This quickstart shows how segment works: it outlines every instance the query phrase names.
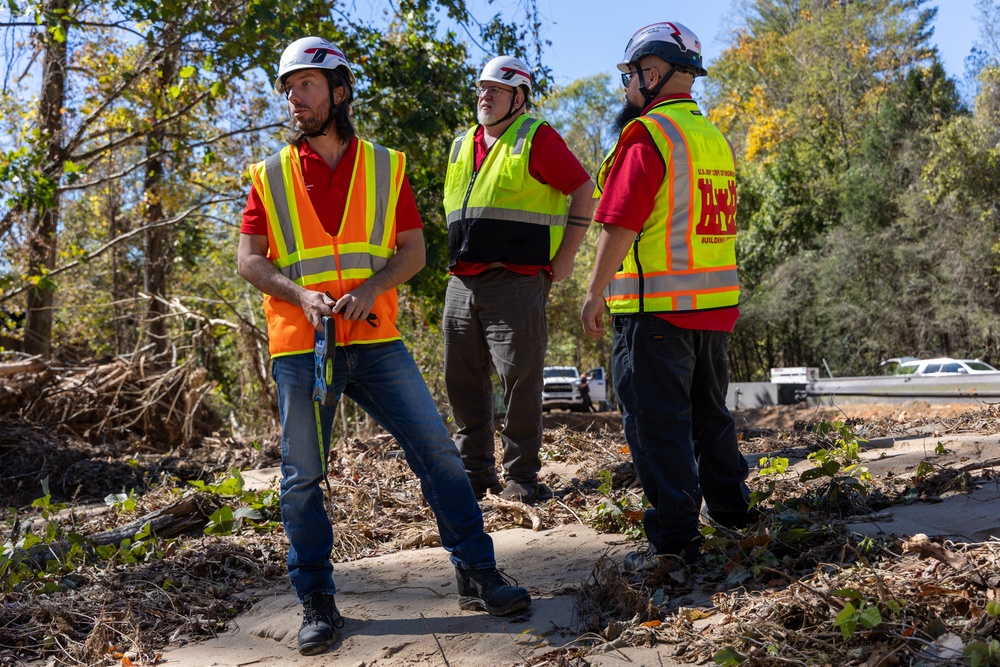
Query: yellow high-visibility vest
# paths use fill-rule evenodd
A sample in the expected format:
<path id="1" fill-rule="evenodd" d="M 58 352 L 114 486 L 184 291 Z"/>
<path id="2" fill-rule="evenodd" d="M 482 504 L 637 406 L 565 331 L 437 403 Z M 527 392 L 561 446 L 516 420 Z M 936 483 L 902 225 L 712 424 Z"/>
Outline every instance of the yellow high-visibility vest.
<path id="1" fill-rule="evenodd" d="M 314 209 L 305 186 L 298 150 L 289 146 L 249 168 L 252 182 L 265 207 L 268 224 L 268 257 L 281 273 L 300 286 L 316 291 L 328 291 L 335 299 L 352 290 L 386 266 L 395 251 L 396 239 L 395 212 L 405 173 L 405 155 L 359 138 L 354 165 L 339 165 L 352 170 L 351 184 L 339 232 L 333 237 L 326 231 Z M 299 306 L 265 294 L 264 307 L 268 325 L 269 349 L 272 357 L 313 351 L 315 330 Z M 378 327 L 372 327 L 368 322 L 337 319 L 337 345 L 384 342 L 399 339 L 400 335 L 395 325 L 398 303 L 396 289 L 390 289 L 376 298 L 372 311 L 378 318 Z"/>
<path id="2" fill-rule="evenodd" d="M 555 255 L 562 241 L 566 222 L 567 196 L 554 187 L 536 180 L 529 172 L 529 161 L 532 138 L 543 122 L 521 114 L 490 148 L 479 169 L 474 168 L 476 126 L 454 139 L 447 169 L 443 201 L 448 227 L 450 267 L 458 261 L 485 263 L 498 262 L 545 267 Z"/>
<path id="3" fill-rule="evenodd" d="M 665 177 L 656 195 L 653 209 L 620 268 L 603 294 L 612 314 L 685 312 L 737 306 L 740 291 L 735 257 L 736 209 L 735 158 L 731 145 L 718 129 L 702 115 L 694 101 L 689 99 L 666 100 L 625 126 L 618 141 L 602 165 L 598 178 L 598 192 L 602 191 L 622 140 L 634 132 L 649 132 L 664 159 L 666 170 Z"/>

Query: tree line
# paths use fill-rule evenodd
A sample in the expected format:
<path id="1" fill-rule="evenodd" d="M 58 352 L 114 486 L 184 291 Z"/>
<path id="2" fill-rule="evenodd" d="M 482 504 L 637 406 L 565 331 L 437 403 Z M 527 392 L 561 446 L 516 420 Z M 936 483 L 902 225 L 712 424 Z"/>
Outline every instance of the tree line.
<path id="1" fill-rule="evenodd" d="M 549 84 L 542 19 L 533 1 L 519 2 L 517 16 L 473 17 L 463 0 L 404 0 L 376 21 L 360 21 L 341 5 L 304 0 L 93 0 L 10 0 L 0 22 L 7 55 L 0 100 L 0 343 L 16 341 L 25 353 L 86 358 L 143 352 L 167 364 L 196 356 L 218 386 L 217 399 L 251 412 L 268 386 L 259 296 L 235 274 L 235 247 L 247 188 L 246 166 L 280 147 L 286 127 L 285 112 L 271 86 L 282 47 L 304 34 L 321 34 L 341 46 L 361 71 L 354 115 L 361 135 L 408 153 L 408 171 L 426 228 L 429 266 L 401 291 L 401 327 L 436 396 L 441 395 L 439 322 L 446 275 L 446 233 L 440 203 L 449 139 L 474 121 L 473 89 L 478 66 L 497 52 L 519 55 L 535 67 L 537 115 L 552 122 L 593 175 L 614 140 L 609 127 L 622 98 L 607 76 L 594 76 L 558 90 Z M 770 366 L 828 365 L 836 375 L 870 374 L 884 357 L 906 355 L 999 356 L 998 203 L 1000 184 L 1000 3 L 976 0 L 981 29 L 967 62 L 969 95 L 945 72 L 931 41 L 934 10 L 926 0 L 745 0 L 729 47 L 714 61 L 699 100 L 731 141 L 738 157 L 741 312 L 730 350 L 732 380 L 766 379 Z M 608 342 L 584 339 L 577 319 L 598 230 L 592 228 L 573 277 L 552 290 L 550 364 L 608 365 Z"/>

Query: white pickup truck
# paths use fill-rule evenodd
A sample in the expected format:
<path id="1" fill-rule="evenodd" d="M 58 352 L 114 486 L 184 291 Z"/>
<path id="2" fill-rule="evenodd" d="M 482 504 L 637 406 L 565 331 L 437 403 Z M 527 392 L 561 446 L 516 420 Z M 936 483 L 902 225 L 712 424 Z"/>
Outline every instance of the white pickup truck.
<path id="1" fill-rule="evenodd" d="M 578 368 L 565 366 L 550 366 L 543 369 L 543 380 L 542 403 L 543 411 L 560 408 L 575 411 L 585 411 L 586 407 L 579 390 L 580 374 Z M 591 401 L 597 410 L 604 410 L 608 408 L 607 398 L 606 375 L 603 366 L 588 370 L 590 397 Z"/>

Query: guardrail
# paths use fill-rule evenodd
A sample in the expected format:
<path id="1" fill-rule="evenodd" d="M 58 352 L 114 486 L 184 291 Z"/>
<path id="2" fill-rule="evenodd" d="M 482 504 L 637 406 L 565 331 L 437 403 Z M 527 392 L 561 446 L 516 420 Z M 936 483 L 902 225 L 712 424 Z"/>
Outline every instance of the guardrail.
<path id="1" fill-rule="evenodd" d="M 931 403 L 989 403 L 1000 402 L 1000 374 L 942 377 L 905 376 L 824 378 L 804 384 L 784 384 L 765 382 L 730 382 L 726 405 L 731 409 L 748 409 L 805 402 L 810 405 L 828 405 L 858 403 L 903 403 L 913 400 L 921 400 Z"/>
<path id="2" fill-rule="evenodd" d="M 837 403 L 905 402 L 911 400 L 922 400 L 932 403 L 984 403 L 1000 401 L 1000 373 L 992 374 L 927 377 L 923 376 L 851 377 L 821 379 L 807 384 L 805 390 L 807 402 L 817 405 L 831 405 Z"/>

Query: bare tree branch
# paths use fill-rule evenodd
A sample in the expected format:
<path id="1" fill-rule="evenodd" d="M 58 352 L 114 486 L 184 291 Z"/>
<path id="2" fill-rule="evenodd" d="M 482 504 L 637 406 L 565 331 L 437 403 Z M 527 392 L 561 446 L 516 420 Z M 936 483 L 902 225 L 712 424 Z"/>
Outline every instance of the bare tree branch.
<path id="1" fill-rule="evenodd" d="M 105 175 L 97 179 L 58 186 L 56 190 L 60 192 L 81 190 L 114 181 L 129 175 L 149 162 L 172 154 L 174 151 L 158 151 L 134 163 L 127 168 L 114 173 Z M 230 137 L 282 127 L 284 123 L 272 123 L 267 125 L 244 128 L 220 134 L 205 140 L 186 145 L 185 152 L 193 149 L 202 147 Z M 98 155 L 90 159 L 96 159 L 102 156 Z M 0 234 L 4 229 L 0 227 Z"/>
<path id="2" fill-rule="evenodd" d="M 95 258 L 123 241 L 149 230 L 173 225 L 183 221 L 192 215 L 195 211 L 208 206 L 231 201 L 236 201 L 238 197 L 227 197 L 204 202 L 188 208 L 177 216 L 139 227 L 135 229 L 120 235 L 109 241 L 84 257 L 57 268 L 47 274 L 47 277 L 53 277 L 76 267 Z M 0 304 L 30 289 L 32 285 L 28 284 L 14 289 L 0 296 Z"/>

